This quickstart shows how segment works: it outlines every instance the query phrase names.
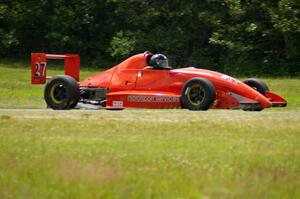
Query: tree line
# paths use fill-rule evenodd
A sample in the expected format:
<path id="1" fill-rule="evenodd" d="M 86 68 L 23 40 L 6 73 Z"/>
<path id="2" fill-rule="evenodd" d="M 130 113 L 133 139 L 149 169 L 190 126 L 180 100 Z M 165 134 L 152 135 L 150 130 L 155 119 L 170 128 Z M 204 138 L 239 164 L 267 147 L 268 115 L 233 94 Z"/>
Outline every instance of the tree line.
<path id="1" fill-rule="evenodd" d="M 299 75 L 300 71 L 300 0 L 156 0 L 36 0 L 0 0 L 0 57 L 29 57 L 31 52 L 68 53 L 79 53 L 84 61 L 89 64 L 106 68 L 115 64 L 133 54 L 146 51 L 163 53 L 168 56 L 170 64 L 174 67 L 196 66 L 216 70 L 230 74 L 245 75 Z"/>

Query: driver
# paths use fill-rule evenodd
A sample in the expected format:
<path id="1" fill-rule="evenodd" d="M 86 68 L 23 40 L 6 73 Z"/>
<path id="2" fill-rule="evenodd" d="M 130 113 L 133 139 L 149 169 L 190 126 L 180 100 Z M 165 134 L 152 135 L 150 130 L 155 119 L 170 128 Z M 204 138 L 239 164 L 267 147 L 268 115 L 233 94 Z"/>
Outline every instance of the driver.
<path id="1" fill-rule="evenodd" d="M 162 54 L 155 54 L 151 56 L 149 60 L 149 66 L 150 64 L 151 68 L 156 69 L 171 69 L 171 68 L 168 64 L 168 60 L 166 56 Z"/>

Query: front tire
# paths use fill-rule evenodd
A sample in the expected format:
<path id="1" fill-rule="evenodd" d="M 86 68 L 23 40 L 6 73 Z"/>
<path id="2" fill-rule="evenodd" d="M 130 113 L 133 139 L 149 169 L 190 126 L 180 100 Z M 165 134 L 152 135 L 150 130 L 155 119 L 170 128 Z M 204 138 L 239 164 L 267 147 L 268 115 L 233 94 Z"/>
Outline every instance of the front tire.
<path id="1" fill-rule="evenodd" d="M 181 101 L 182 99 L 182 107 L 191 110 L 207 110 L 211 106 L 214 101 L 216 97 L 216 94 L 215 89 L 213 85 L 209 80 L 202 78 L 193 78 L 189 80 L 188 80 L 183 87 L 182 92 Z"/>
<path id="2" fill-rule="evenodd" d="M 80 93 L 79 86 L 76 80 L 70 76 L 63 75 L 61 76 L 56 76 L 51 79 L 46 85 L 44 91 L 44 98 L 47 104 L 47 106 L 53 109 L 58 110 L 62 110 L 74 108 L 78 102 L 80 98 Z"/>
<path id="3" fill-rule="evenodd" d="M 254 78 L 249 78 L 251 79 L 247 79 L 243 81 L 245 84 L 258 91 L 260 94 L 265 95 L 266 92 L 270 90 L 269 89 L 267 85 L 262 81 L 258 79 Z"/>
<path id="4" fill-rule="evenodd" d="M 262 81 L 258 79 L 254 78 L 249 78 L 251 79 L 247 79 L 243 81 L 244 83 L 254 89 L 258 92 L 263 95 L 265 95 L 268 90 L 269 92 L 269 89 L 267 85 Z M 259 107 L 254 106 L 253 107 L 242 109 L 245 111 L 261 111 L 264 109 Z"/>

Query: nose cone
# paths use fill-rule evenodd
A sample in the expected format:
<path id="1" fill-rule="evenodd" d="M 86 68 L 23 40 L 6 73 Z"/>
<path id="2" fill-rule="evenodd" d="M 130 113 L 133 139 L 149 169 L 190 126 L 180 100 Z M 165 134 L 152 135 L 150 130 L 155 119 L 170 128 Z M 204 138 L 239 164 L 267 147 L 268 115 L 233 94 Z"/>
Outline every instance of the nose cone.
<path id="1" fill-rule="evenodd" d="M 258 95 L 256 101 L 257 101 L 261 104 L 262 108 L 268 108 L 272 106 L 272 103 L 269 101 L 270 100 L 258 92 L 256 91 L 254 91 L 258 93 Z"/>
<path id="2" fill-rule="evenodd" d="M 243 83 L 242 83 L 239 85 L 240 89 L 238 89 L 242 92 L 241 94 L 246 97 L 250 99 L 254 100 L 260 103 L 262 108 L 267 108 L 272 106 L 272 104 L 269 100 L 268 98 L 267 98 L 256 90 Z"/>
<path id="3" fill-rule="evenodd" d="M 253 103 L 256 102 L 260 103 L 262 109 L 263 108 L 267 108 L 272 106 L 272 104 L 268 98 L 267 98 L 256 90 L 250 87 L 242 82 L 238 81 L 235 82 L 237 83 L 231 83 L 229 82 L 225 84 L 223 81 L 223 87 L 224 85 L 225 89 L 237 94 L 240 96 L 244 97 L 245 99 L 241 98 L 238 100 L 242 101 L 245 101 L 249 103 Z"/>

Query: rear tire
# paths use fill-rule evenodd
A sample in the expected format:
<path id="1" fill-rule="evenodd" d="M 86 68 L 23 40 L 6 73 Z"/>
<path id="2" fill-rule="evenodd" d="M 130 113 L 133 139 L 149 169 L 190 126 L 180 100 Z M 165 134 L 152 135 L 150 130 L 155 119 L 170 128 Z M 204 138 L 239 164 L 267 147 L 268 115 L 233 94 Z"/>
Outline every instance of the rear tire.
<path id="1" fill-rule="evenodd" d="M 202 78 L 193 78 L 189 80 L 188 80 L 183 87 L 182 92 L 181 100 L 182 102 L 182 107 L 191 110 L 207 110 L 211 106 L 215 99 L 216 95 L 215 89 L 213 85 L 209 80 Z"/>
<path id="2" fill-rule="evenodd" d="M 70 76 L 63 75 L 61 76 L 56 76 L 51 79 L 46 85 L 44 91 L 44 98 L 47 104 L 47 106 L 53 109 L 58 110 L 62 110 L 74 108 L 78 102 L 80 98 L 80 93 L 79 86 L 76 80 Z"/>

